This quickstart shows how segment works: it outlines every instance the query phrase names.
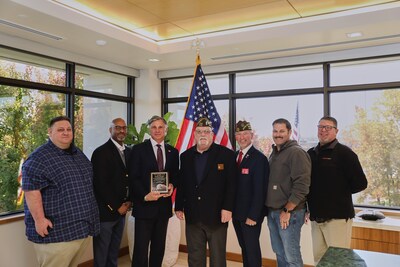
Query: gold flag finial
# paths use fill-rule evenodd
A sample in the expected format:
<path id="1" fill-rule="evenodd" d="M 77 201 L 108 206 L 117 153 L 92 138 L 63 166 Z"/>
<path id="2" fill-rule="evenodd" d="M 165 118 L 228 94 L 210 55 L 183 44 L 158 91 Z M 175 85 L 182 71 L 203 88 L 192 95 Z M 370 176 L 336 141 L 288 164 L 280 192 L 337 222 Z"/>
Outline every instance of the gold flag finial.
<path id="1" fill-rule="evenodd" d="M 200 54 L 201 53 L 197 52 L 196 63 L 196 65 L 200 65 L 201 63 Z"/>

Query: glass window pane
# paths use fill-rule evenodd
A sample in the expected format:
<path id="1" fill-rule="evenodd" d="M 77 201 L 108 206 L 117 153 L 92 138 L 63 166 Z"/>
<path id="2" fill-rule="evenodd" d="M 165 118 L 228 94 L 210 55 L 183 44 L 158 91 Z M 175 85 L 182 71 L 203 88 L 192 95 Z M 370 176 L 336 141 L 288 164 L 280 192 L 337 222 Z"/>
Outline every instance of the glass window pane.
<path id="1" fill-rule="evenodd" d="M 338 125 L 339 133 L 338 137 L 339 141 L 351 147 L 358 156 L 368 180 L 368 188 L 360 193 L 353 195 L 353 200 L 355 204 L 364 205 L 373 205 L 400 208 L 400 188 L 399 184 L 400 176 L 400 145 L 398 140 L 400 140 L 400 115 L 399 111 L 400 101 L 400 89 L 389 90 L 336 93 L 331 94 L 332 111 L 331 113 L 338 121 Z"/>
<path id="2" fill-rule="evenodd" d="M 104 71 L 86 67 L 82 66 L 76 66 L 75 85 L 76 88 L 91 91 L 123 96 L 127 96 L 127 78 L 126 76 Z"/>
<path id="3" fill-rule="evenodd" d="M 218 113 L 220 116 L 222 122 L 221 122 L 228 134 L 229 134 L 229 101 L 227 100 L 214 100 L 214 103 Z M 231 139 L 231 143 L 233 146 L 233 142 Z"/>
<path id="4" fill-rule="evenodd" d="M 185 102 L 180 102 L 182 103 L 177 103 L 169 104 L 168 107 L 168 111 L 172 113 L 170 120 L 176 122 L 178 126 L 178 128 L 180 128 L 185 114 L 187 103 Z"/>
<path id="5" fill-rule="evenodd" d="M 236 116 L 237 120 L 245 120 L 249 121 L 255 134 L 254 145 L 262 151 L 265 155 L 269 156 L 273 142 L 272 137 L 272 122 L 279 118 L 284 118 L 291 122 L 293 132 L 297 127 L 297 131 L 299 138 L 299 144 L 306 150 L 314 146 L 318 143 L 317 132 L 317 126 L 318 121 L 323 115 L 323 97 L 321 93 L 317 95 L 287 96 L 283 97 L 254 98 L 248 99 L 240 99 L 236 101 L 236 108 L 237 112 Z M 296 115 L 298 109 L 297 122 L 296 126 Z"/>
<path id="6" fill-rule="evenodd" d="M 113 101 L 102 99 L 81 96 L 76 98 L 75 108 L 75 143 L 84 153 L 90 159 L 93 152 L 96 148 L 106 142 L 110 138 L 109 127 L 112 120 L 119 117 L 126 121 L 127 115 L 127 104 L 122 102 Z"/>
<path id="7" fill-rule="evenodd" d="M 167 94 L 169 98 L 176 97 L 187 97 L 189 96 L 193 80 L 193 78 L 183 78 L 181 79 L 174 79 L 168 80 L 168 90 Z"/>
<path id="8" fill-rule="evenodd" d="M 174 79 L 168 80 L 168 97 L 172 98 L 173 97 L 188 97 L 190 93 L 191 87 L 192 87 L 193 77 L 188 78 Z M 229 91 L 229 77 L 227 73 L 223 75 L 206 75 L 207 84 L 212 95 L 223 94 L 227 94 Z"/>
<path id="9" fill-rule="evenodd" d="M 65 63 L 37 56 L 14 51 L 3 48 L 0 47 L 0 76 L 3 77 L 22 80 L 54 85 L 65 86 Z"/>
<path id="10" fill-rule="evenodd" d="M 365 84 L 378 83 L 400 81 L 400 74 L 398 70 L 400 69 L 400 59 L 398 56 L 397 58 L 368 60 L 360 61 L 355 61 L 343 63 L 331 64 L 330 71 L 331 75 L 330 80 L 331 86 L 349 85 L 360 84 Z"/>
<path id="11" fill-rule="evenodd" d="M 0 191 L 0 215 L 23 209 L 23 194 L 20 188 L 21 179 L 20 172 L 20 168 L 22 163 L 33 150 L 47 141 L 47 132 L 48 124 L 53 117 L 65 114 L 65 95 L 61 94 L 39 91 L 15 87 L 0 85 Z"/>
<path id="12" fill-rule="evenodd" d="M 261 71 L 238 73 L 236 77 L 236 92 L 239 93 L 251 92 L 272 91 L 287 89 L 310 88 L 323 87 L 323 72 L 322 65 L 318 65 L 316 66 L 312 66 L 293 68 L 277 69 Z"/>

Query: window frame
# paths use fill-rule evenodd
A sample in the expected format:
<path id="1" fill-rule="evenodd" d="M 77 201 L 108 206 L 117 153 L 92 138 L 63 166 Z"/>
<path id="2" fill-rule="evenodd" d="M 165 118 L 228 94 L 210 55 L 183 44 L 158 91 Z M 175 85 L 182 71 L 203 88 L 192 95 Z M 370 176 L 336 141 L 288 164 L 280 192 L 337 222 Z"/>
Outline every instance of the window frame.
<path id="1" fill-rule="evenodd" d="M 43 58 L 44 60 L 64 62 L 65 68 L 65 86 L 51 85 L 51 84 L 35 82 L 25 80 L 2 77 L 0 75 L 0 85 L 10 86 L 49 92 L 60 93 L 65 95 L 65 115 L 71 119 L 72 126 L 75 127 L 74 107 L 76 96 L 90 97 L 126 103 L 126 112 L 127 116 L 126 120 L 127 124 L 134 124 L 135 81 L 135 77 L 120 73 L 82 64 L 68 61 L 40 54 L 13 48 L 4 45 L 0 45 L 1 49 L 9 50 L 11 54 L 14 52 L 21 56 L 25 55 L 28 57 Z M 126 96 L 83 90 L 75 87 L 75 70 L 76 66 L 80 66 L 114 74 L 125 76 L 127 80 L 127 92 Z M 0 215 L 0 223 L 23 219 L 23 210 L 11 211 Z M 22 62 L 21 58 L 17 58 L 15 62 Z M 11 56 L 6 59 L 12 60 Z M 40 64 L 35 63 L 35 65 L 40 66 Z"/>
<path id="2" fill-rule="evenodd" d="M 362 84 L 354 84 L 335 86 L 331 86 L 330 79 L 330 65 L 334 64 L 369 61 L 374 59 L 381 60 L 390 59 L 399 57 L 399 53 L 394 55 L 376 56 L 372 57 L 356 58 L 341 60 L 323 61 L 304 64 L 253 69 L 225 72 L 225 74 L 229 74 L 229 92 L 226 94 L 212 96 L 213 100 L 229 100 L 229 136 L 230 140 L 235 140 L 234 135 L 234 127 L 236 120 L 236 100 L 247 98 L 260 98 L 282 96 L 290 96 L 312 94 L 323 94 L 323 112 L 324 116 L 330 115 L 331 106 L 330 97 L 332 93 L 343 92 L 374 90 L 395 89 L 400 88 L 400 81 L 390 82 L 385 82 Z M 262 71 L 279 71 L 279 69 L 286 69 L 306 67 L 312 65 L 322 65 L 323 87 L 304 88 L 254 92 L 236 93 L 235 87 L 236 73 Z M 183 102 L 187 102 L 188 97 L 168 97 L 168 80 L 173 79 L 188 78 L 193 76 L 187 76 L 164 78 L 161 79 L 161 93 L 162 97 L 161 102 L 162 115 L 168 112 L 168 105 Z M 355 204 L 355 208 L 371 208 L 391 211 L 400 212 L 400 208 L 368 205 L 361 205 Z M 206 73 L 206 77 L 223 74 L 224 72 Z M 232 142 L 233 149 L 236 149 L 236 142 Z"/>

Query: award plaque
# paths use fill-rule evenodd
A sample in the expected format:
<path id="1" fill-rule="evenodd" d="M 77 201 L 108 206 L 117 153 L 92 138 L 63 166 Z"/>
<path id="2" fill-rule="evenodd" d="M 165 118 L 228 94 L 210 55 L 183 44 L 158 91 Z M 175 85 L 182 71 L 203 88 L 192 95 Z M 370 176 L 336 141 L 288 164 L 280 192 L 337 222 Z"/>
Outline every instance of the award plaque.
<path id="1" fill-rule="evenodd" d="M 162 193 L 168 193 L 169 180 L 168 179 L 168 172 L 152 172 L 150 177 L 151 187 L 151 191 L 154 191 Z"/>

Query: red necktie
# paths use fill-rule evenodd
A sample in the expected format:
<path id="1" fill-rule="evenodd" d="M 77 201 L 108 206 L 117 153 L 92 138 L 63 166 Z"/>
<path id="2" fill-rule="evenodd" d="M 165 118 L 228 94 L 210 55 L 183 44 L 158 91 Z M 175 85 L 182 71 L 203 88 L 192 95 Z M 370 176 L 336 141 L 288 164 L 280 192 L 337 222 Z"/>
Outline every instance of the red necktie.
<path id="1" fill-rule="evenodd" d="M 237 162 L 238 167 L 241 163 L 243 155 L 243 152 L 241 151 L 240 150 Z"/>
<path id="2" fill-rule="evenodd" d="M 159 144 L 157 144 L 158 149 L 157 150 L 157 160 L 158 170 L 161 171 L 164 169 L 163 157 L 162 148 L 161 150 L 161 145 Z"/>

